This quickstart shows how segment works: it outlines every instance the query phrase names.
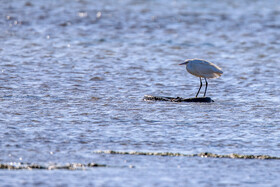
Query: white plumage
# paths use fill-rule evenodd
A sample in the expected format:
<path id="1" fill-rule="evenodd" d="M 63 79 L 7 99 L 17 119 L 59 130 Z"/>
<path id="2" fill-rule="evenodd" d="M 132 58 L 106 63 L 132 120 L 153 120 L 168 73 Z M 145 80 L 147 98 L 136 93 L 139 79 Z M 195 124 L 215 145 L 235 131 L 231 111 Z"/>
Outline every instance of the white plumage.
<path id="1" fill-rule="evenodd" d="M 199 93 L 202 86 L 202 82 L 201 78 L 204 78 L 206 83 L 206 89 L 205 87 L 204 97 L 205 97 L 207 89 L 208 83 L 206 79 L 207 78 L 216 78 L 220 77 L 223 73 L 221 69 L 221 68 L 214 64 L 205 60 L 195 59 L 187 59 L 189 60 L 185 60 L 185 62 L 179 65 L 186 65 L 186 68 L 189 73 L 200 78 L 200 87 L 196 95 L 196 97 L 197 97 Z"/>

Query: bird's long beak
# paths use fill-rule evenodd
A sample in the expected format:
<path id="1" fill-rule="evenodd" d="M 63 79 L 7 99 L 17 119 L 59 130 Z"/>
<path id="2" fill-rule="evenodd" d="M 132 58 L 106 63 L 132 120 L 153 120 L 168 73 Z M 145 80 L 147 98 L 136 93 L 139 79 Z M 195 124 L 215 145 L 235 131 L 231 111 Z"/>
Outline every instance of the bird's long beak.
<path id="1" fill-rule="evenodd" d="M 178 65 L 186 65 L 188 63 L 186 62 L 182 63 Z"/>

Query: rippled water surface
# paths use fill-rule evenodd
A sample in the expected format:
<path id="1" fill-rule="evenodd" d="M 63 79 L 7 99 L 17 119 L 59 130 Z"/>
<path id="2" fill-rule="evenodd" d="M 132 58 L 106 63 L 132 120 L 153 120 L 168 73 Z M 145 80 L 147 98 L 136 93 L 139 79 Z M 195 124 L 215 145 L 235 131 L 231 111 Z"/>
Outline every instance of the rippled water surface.
<path id="1" fill-rule="evenodd" d="M 166 152 L 188 154 L 207 152 L 224 155 L 233 153 L 247 155 L 267 155 L 280 157 L 280 119 L 279 114 L 280 96 L 280 2 L 275 0 L 261 1 L 242 0 L 232 1 L 211 1 L 155 0 L 151 1 L 137 0 L 108 0 L 100 1 L 80 0 L 34 1 L 0 0 L 0 121 L 1 125 L 0 138 L 1 151 L 0 164 L 19 163 L 32 163 L 43 165 L 78 163 L 93 163 L 104 164 L 109 167 L 87 168 L 83 170 L 0 170 L 0 181 L 3 186 L 13 185 L 92 186 L 198 186 L 279 186 L 280 160 L 273 160 L 187 157 L 156 156 L 125 154 L 101 154 L 95 152 L 109 150 L 121 151 Z M 199 79 L 187 73 L 184 67 L 177 65 L 187 58 L 197 58 L 206 59 L 220 66 L 224 73 L 219 79 L 210 80 L 207 95 L 213 99 L 214 103 L 192 103 L 148 102 L 142 100 L 145 94 L 178 97 L 194 97 L 199 86 Z"/>

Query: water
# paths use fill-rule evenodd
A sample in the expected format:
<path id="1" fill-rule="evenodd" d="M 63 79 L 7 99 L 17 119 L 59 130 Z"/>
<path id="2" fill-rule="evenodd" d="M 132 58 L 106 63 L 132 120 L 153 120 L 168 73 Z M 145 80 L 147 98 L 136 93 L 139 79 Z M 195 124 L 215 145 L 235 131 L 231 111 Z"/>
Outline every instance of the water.
<path id="1" fill-rule="evenodd" d="M 100 150 L 155 152 L 166 152 L 188 154 L 207 152 L 224 155 L 233 153 L 247 155 L 266 155 L 280 157 L 280 108 L 279 62 L 280 38 L 280 1 L 202 1 L 163 1 L 121 0 L 89 1 L 85 0 L 31 1 L 1 0 L 0 11 L 0 102 L 1 144 L 0 164 L 32 163 L 45 166 L 64 165 L 71 163 L 93 163 L 104 164 L 109 167 L 86 168 L 75 170 L 0 170 L 0 181 L 2 186 L 36 186 L 40 185 L 45 186 L 174 186 L 278 186 L 280 160 L 274 160 L 185 157 L 109 154 L 99 154 L 94 152 Z M 193 103 L 146 102 L 142 100 L 144 94 L 169 96 L 194 97 L 199 86 L 199 79 L 187 73 L 184 67 L 177 66 L 187 58 L 199 58 L 206 59 L 220 66 L 224 73 L 221 78 L 210 80 L 207 95 L 216 101 L 210 104 Z"/>

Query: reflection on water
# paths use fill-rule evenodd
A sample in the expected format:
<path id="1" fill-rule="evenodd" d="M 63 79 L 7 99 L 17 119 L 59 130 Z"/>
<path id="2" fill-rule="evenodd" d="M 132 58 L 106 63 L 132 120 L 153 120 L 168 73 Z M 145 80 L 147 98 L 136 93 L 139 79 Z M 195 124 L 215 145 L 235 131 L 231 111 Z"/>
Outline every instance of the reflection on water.
<path id="1" fill-rule="evenodd" d="M 130 0 L 118 1 L 90 1 L 86 0 L 70 1 L 27 1 L 3 0 L 0 6 L 0 96 L 1 148 L 0 163 L 19 162 L 46 165 L 53 163 L 64 165 L 68 163 L 102 163 L 115 166 L 132 165 L 136 167 L 133 173 L 129 168 L 101 169 L 72 176 L 71 184 L 80 183 L 83 176 L 96 175 L 96 185 L 124 183 L 132 185 L 145 185 L 144 176 L 150 184 L 174 184 L 175 180 L 180 184 L 244 185 L 248 181 L 254 185 L 271 184 L 278 184 L 279 161 L 235 161 L 224 159 L 184 158 L 160 159 L 130 155 L 102 155 L 94 153 L 95 150 L 178 152 L 185 154 L 195 154 L 206 152 L 224 155 L 233 153 L 248 155 L 267 155 L 279 157 L 280 151 L 279 115 L 280 93 L 279 77 L 280 5 L 275 1 L 180 1 L 134 1 Z M 207 93 L 215 102 L 206 103 L 143 102 L 143 96 L 147 94 L 175 97 L 193 97 L 199 87 L 198 79 L 186 73 L 185 69 L 177 65 L 188 58 L 199 58 L 209 60 L 220 66 L 224 73 L 221 78 L 209 81 L 209 89 Z M 29 173 L 23 172 L 5 174 L 4 170 L 0 174 L 5 177 L 4 184 L 17 184 Z M 36 182 L 43 183 L 48 175 L 41 172 L 36 172 Z M 66 185 L 69 178 L 59 178 L 62 171 L 55 171 L 57 179 Z M 125 175 L 121 180 L 116 172 L 121 172 Z M 172 169 L 172 176 L 162 168 Z M 262 170 L 273 175 L 262 176 Z M 197 167 L 206 169 L 195 173 Z M 201 181 L 206 172 L 208 177 Z M 248 180 L 240 180 L 245 175 Z M 236 169 L 229 171 L 229 166 Z M 215 167 L 214 172 L 207 172 Z M 85 181 L 83 185 L 91 185 Z M 19 179 L 14 181 L 14 175 Z M 219 174 L 225 173 L 227 177 Z"/>

